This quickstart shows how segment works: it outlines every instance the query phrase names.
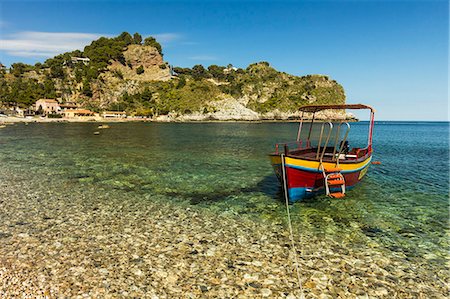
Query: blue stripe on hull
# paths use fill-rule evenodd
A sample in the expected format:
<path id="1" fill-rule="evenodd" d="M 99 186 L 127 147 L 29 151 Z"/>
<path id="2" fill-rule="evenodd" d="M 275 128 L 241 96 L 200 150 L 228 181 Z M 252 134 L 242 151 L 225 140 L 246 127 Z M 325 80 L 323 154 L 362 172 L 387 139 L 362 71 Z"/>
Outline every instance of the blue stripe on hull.
<path id="1" fill-rule="evenodd" d="M 323 188 L 317 189 L 313 191 L 313 188 L 301 187 L 296 187 L 294 188 L 290 188 L 288 189 L 289 201 L 290 203 L 294 203 L 302 200 L 303 199 L 310 198 L 320 194 L 325 194 L 325 188 Z M 337 192 L 341 191 L 341 190 L 340 186 L 339 188 L 331 188 L 330 191 L 333 192 Z M 348 191 L 354 188 L 354 186 L 347 186 L 345 191 Z"/>

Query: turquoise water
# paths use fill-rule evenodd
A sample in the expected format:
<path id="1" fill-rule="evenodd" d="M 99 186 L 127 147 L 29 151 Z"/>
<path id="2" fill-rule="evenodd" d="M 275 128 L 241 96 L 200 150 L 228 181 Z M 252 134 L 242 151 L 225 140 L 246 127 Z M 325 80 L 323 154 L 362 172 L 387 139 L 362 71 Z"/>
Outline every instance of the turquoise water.
<path id="1" fill-rule="evenodd" d="M 266 223 L 286 224 L 285 209 L 278 182 L 272 170 L 267 154 L 272 151 L 275 143 L 292 140 L 296 135 L 297 123 L 203 123 L 171 124 L 149 123 L 112 123 L 110 129 L 99 130 L 96 123 L 10 124 L 0 131 L 1 178 L 8 182 L 8 175 L 13 173 L 22 180 L 29 181 L 30 188 L 36 185 L 44 186 L 52 197 L 62 197 L 73 189 L 97 190 L 98 194 L 112 193 L 142 198 L 142 201 L 169 201 L 176 204 L 192 206 L 219 214 L 243 217 Z M 377 248 L 387 254 L 400 255 L 414 266 L 418 266 L 432 273 L 443 270 L 448 250 L 449 142 L 449 124 L 434 122 L 376 122 L 374 134 L 374 160 L 381 161 L 381 165 L 372 165 L 362 183 L 349 193 L 345 199 L 332 199 L 322 196 L 293 205 L 290 209 L 297 234 L 319 236 L 344 244 L 351 248 L 365 247 Z M 352 124 L 351 145 L 365 145 L 368 123 Z M 94 131 L 100 131 L 100 135 L 94 135 Z M 11 176 L 10 184 L 15 184 Z"/>

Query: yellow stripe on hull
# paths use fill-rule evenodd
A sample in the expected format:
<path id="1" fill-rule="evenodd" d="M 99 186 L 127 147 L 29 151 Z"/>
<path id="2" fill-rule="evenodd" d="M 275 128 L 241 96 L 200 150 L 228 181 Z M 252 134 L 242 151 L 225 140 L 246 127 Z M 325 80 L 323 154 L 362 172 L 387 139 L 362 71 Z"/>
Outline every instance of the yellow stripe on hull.
<path id="1" fill-rule="evenodd" d="M 314 172 L 321 171 L 320 162 L 316 161 L 304 160 L 304 159 L 289 157 L 285 157 L 285 165 L 292 167 L 297 167 L 302 169 L 309 170 Z M 365 160 L 358 163 L 340 163 L 338 167 L 342 169 L 342 172 L 353 172 L 358 171 L 368 166 L 371 160 L 371 155 Z M 281 164 L 281 156 L 277 155 L 275 156 L 270 156 L 272 165 Z M 336 163 L 324 162 L 323 161 L 323 165 L 325 169 L 330 169 L 336 167 Z"/>

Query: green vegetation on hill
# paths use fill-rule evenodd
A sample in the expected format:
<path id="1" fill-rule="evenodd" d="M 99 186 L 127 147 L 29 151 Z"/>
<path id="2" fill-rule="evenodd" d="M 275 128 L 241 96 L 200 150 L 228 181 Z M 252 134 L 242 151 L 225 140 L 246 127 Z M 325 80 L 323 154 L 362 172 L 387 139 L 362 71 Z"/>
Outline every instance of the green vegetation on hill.
<path id="1" fill-rule="evenodd" d="M 190 114 L 194 112 L 209 112 L 208 108 L 210 99 L 214 99 L 221 93 L 216 85 L 207 81 L 199 81 L 191 80 L 187 81 L 182 77 L 166 82 L 152 82 L 147 84 L 142 92 L 139 92 L 132 95 L 125 93 L 118 102 L 108 107 L 113 110 L 125 107 L 128 111 L 133 112 L 138 115 L 147 116 L 166 114 L 170 112 L 176 112 L 182 114 Z"/>
<path id="2" fill-rule="evenodd" d="M 266 62 L 253 63 L 244 69 L 227 66 L 210 65 L 206 68 L 200 64 L 189 68 L 173 67 L 174 76 L 170 77 L 167 63 L 162 62 L 162 46 L 152 37 L 143 38 L 138 32 L 133 35 L 125 32 L 114 38 L 101 37 L 85 47 L 83 51 L 78 50 L 58 55 L 34 66 L 21 63 L 12 64 L 10 74 L 0 70 L 0 102 L 28 107 L 40 98 L 59 98 L 63 100 L 78 101 L 84 106 L 97 111 L 104 109 L 125 110 L 132 114 L 149 116 L 165 114 L 172 112 L 182 114 L 214 112 L 221 109 L 221 101 L 233 101 L 260 114 L 270 113 L 276 110 L 282 112 L 291 112 L 306 104 L 345 103 L 344 89 L 337 82 L 322 75 L 310 75 L 299 77 L 276 71 Z M 161 72 L 168 75 L 158 80 L 157 72 Z M 126 52 L 133 47 L 133 52 Z M 136 51 L 137 47 L 142 50 Z"/>

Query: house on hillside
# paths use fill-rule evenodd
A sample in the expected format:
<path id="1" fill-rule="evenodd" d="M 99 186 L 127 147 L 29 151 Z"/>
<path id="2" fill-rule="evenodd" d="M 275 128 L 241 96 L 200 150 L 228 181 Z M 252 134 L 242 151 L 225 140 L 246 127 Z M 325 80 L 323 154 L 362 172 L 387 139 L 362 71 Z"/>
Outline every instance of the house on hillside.
<path id="1" fill-rule="evenodd" d="M 61 106 L 60 108 L 59 102 L 54 99 L 39 99 L 35 104 L 35 111 L 39 113 L 41 113 L 45 115 L 49 114 L 58 113 L 61 111 Z"/>
<path id="2" fill-rule="evenodd" d="M 90 61 L 90 59 L 89 58 L 81 57 L 71 57 L 71 59 L 70 60 L 66 60 L 63 62 L 63 66 L 73 66 L 77 64 L 82 63 L 85 65 L 88 65 Z"/>
<path id="3" fill-rule="evenodd" d="M 223 71 L 224 74 L 228 74 L 234 71 L 237 71 L 238 69 L 238 68 L 231 65 L 228 65 Z"/>
<path id="4" fill-rule="evenodd" d="M 60 104 L 61 110 L 63 111 L 71 109 L 77 109 L 79 107 L 78 104 L 77 104 L 73 102 L 67 102 L 63 104 Z"/>
<path id="5" fill-rule="evenodd" d="M 91 111 L 87 109 L 68 109 L 66 110 L 65 110 L 61 113 L 65 116 L 64 117 L 70 118 L 86 116 L 94 116 L 94 112 Z"/>
<path id="6" fill-rule="evenodd" d="M 71 57 L 71 62 L 74 63 L 78 63 L 80 62 L 86 65 L 90 62 L 90 59 L 89 58 L 81 57 Z"/>
<path id="7" fill-rule="evenodd" d="M 171 76 L 177 77 L 178 75 L 178 73 L 176 73 L 173 67 L 173 65 L 169 65 L 169 71 Z"/>
<path id="8" fill-rule="evenodd" d="M 127 116 L 125 111 L 105 111 L 102 113 L 102 117 L 105 118 L 126 118 Z"/>

